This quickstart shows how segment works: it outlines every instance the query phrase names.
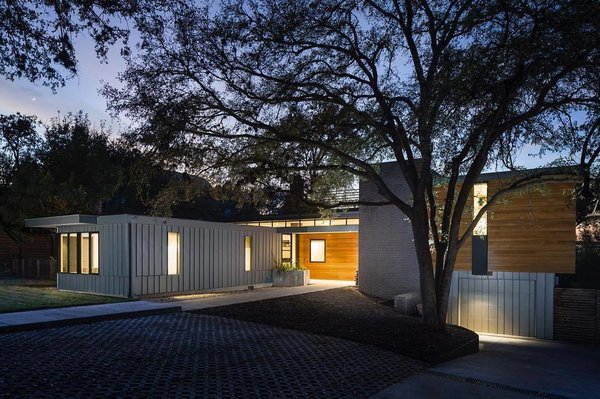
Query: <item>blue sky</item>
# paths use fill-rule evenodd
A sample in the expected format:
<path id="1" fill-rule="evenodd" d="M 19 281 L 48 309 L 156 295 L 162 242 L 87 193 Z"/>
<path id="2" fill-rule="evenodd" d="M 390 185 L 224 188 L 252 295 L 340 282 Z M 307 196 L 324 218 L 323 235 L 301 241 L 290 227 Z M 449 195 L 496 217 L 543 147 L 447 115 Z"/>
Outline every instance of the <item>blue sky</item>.
<path id="1" fill-rule="evenodd" d="M 112 131 L 117 132 L 122 128 L 118 120 L 111 117 L 106 110 L 106 100 L 97 92 L 103 85 L 103 81 L 118 86 L 117 74 L 125 69 L 125 64 L 120 56 L 118 47 L 111 49 L 108 59 L 108 63 L 101 63 L 96 57 L 92 40 L 84 36 L 79 36 L 75 41 L 79 66 L 79 74 L 66 82 L 66 86 L 57 88 L 54 94 L 51 89 L 40 84 L 32 83 L 24 79 L 12 81 L 0 78 L 0 114 L 20 113 L 38 116 L 45 123 L 51 118 L 71 112 L 75 113 L 81 110 L 88 114 L 90 119 L 96 126 L 102 121 L 105 121 Z"/>
<path id="2" fill-rule="evenodd" d="M 118 73 L 125 69 L 125 62 L 120 56 L 118 46 L 113 47 L 109 53 L 107 63 L 102 63 L 96 57 L 92 40 L 81 34 L 75 41 L 79 65 L 79 75 L 66 81 L 66 85 L 57 89 L 55 93 L 48 87 L 24 80 L 9 81 L 0 77 L 0 114 L 9 114 L 19 112 L 30 115 L 35 115 L 43 122 L 48 122 L 51 118 L 71 112 L 75 113 L 81 110 L 87 113 L 93 124 L 97 126 L 103 121 L 110 130 L 116 134 L 126 129 L 128 121 L 123 118 L 112 118 L 106 109 L 106 99 L 98 92 L 106 82 L 117 87 L 121 86 L 117 78 Z M 530 168 L 542 166 L 555 157 L 549 156 L 542 160 L 537 157 L 532 157 L 528 155 L 537 151 L 532 147 L 527 147 L 520 150 L 517 164 Z"/>

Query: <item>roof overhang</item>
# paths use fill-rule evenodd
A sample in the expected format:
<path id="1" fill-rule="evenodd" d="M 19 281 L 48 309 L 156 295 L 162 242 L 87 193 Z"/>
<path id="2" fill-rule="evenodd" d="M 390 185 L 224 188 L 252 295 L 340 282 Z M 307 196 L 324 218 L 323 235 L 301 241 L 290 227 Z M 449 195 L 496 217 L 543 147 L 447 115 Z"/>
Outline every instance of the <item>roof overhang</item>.
<path id="1" fill-rule="evenodd" d="M 97 216 L 91 215 L 73 214 L 75 215 L 68 215 L 47 217 L 39 218 L 25 219 L 24 223 L 25 227 L 38 228 L 54 228 L 62 226 L 72 225 L 93 224 L 97 224 Z"/>

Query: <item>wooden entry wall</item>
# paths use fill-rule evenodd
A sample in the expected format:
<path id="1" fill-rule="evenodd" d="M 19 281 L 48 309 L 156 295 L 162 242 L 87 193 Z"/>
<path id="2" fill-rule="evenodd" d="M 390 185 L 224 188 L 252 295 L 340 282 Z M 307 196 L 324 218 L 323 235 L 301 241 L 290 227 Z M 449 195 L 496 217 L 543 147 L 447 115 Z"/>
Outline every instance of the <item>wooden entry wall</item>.
<path id="1" fill-rule="evenodd" d="M 356 276 L 356 272 L 358 268 L 358 232 L 352 232 L 350 233 L 326 233 L 304 234 L 298 234 L 298 251 L 300 264 L 310 270 L 310 277 L 316 279 L 347 280 L 354 280 Z M 316 239 L 325 240 L 325 262 L 321 263 L 310 263 L 310 239 Z"/>

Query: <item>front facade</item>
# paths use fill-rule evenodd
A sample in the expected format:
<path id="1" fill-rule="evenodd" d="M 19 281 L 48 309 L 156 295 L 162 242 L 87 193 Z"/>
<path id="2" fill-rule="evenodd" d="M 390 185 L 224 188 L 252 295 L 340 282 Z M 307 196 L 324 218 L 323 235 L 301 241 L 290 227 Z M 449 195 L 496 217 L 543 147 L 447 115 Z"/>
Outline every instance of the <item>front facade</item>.
<path id="1" fill-rule="evenodd" d="M 280 260 L 281 246 L 280 235 L 271 228 L 251 227 L 220 223 L 129 215 L 98 216 L 71 215 L 27 220 L 28 226 L 55 228 L 60 238 L 59 272 L 57 276 L 57 288 L 64 290 L 128 297 L 183 292 L 206 291 L 238 287 L 259 286 L 271 283 L 271 271 L 274 263 Z"/>
<path id="2" fill-rule="evenodd" d="M 293 218 L 261 220 L 231 224 L 129 215 L 99 216 L 72 215 L 28 220 L 26 226 L 56 228 L 60 242 L 59 271 L 56 283 L 59 289 L 130 297 L 271 285 L 273 267 L 282 262 L 290 262 L 309 269 L 312 279 L 357 280 L 360 291 L 382 298 L 392 298 L 398 294 L 419 293 L 419 276 L 410 221 L 395 206 L 361 206 L 358 211 L 347 211 L 328 218 Z M 569 200 L 570 187 L 556 182 L 522 192 L 493 207 L 477 227 L 474 235 L 460 251 L 452 283 L 448 321 L 480 332 L 548 338 L 552 338 L 553 287 L 556 273 L 573 273 L 575 268 L 575 203 Z M 473 209 L 465 214 L 465 226 L 479 206 L 508 178 L 506 174 L 488 174 L 482 176 L 472 196 Z M 381 175 L 397 195 L 408 200 L 408 189 L 397 167 L 391 164 L 381 164 Z M 382 200 L 373 183 L 364 180 L 360 186 L 360 199 L 364 201 Z"/>
<path id="3" fill-rule="evenodd" d="M 452 282 L 448 315 L 448 321 L 480 332 L 535 337 L 549 339 L 553 338 L 553 296 L 556 273 L 575 273 L 575 202 L 571 199 L 572 185 L 561 183 L 548 183 L 513 194 L 492 207 L 482 222 L 476 228 L 473 237 L 460 249 Z M 361 291 L 384 298 L 391 298 L 399 294 L 419 292 L 419 275 L 410 222 L 395 206 L 361 206 L 359 212 L 360 225 L 359 266 L 358 284 Z M 473 204 L 465 214 L 463 223 L 465 230 L 478 206 L 510 179 L 508 173 L 491 173 L 482 175 L 471 197 Z M 410 192 L 395 164 L 383 164 L 381 173 L 396 194 L 406 199 Z M 360 192 L 362 201 L 382 200 L 372 182 L 361 182 Z"/>

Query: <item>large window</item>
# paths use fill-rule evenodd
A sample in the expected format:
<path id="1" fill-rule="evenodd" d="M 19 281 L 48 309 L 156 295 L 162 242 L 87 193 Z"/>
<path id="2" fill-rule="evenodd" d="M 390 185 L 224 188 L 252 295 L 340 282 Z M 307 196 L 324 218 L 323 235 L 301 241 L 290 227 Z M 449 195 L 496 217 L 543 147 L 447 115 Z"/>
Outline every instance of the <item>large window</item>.
<path id="1" fill-rule="evenodd" d="M 250 271 L 251 269 L 252 247 L 252 237 L 248 236 L 244 236 L 244 263 L 245 271 Z"/>
<path id="2" fill-rule="evenodd" d="M 179 233 L 173 232 L 168 232 L 168 275 L 174 275 L 179 274 L 180 262 L 180 242 Z"/>
<path id="3" fill-rule="evenodd" d="M 325 240 L 319 239 L 311 239 L 310 242 L 310 262 L 312 263 L 325 262 Z"/>
<path id="4" fill-rule="evenodd" d="M 99 234 L 94 232 L 86 232 L 82 233 L 75 233 L 61 234 L 60 239 L 60 273 L 66 273 L 93 274 L 99 274 Z"/>

